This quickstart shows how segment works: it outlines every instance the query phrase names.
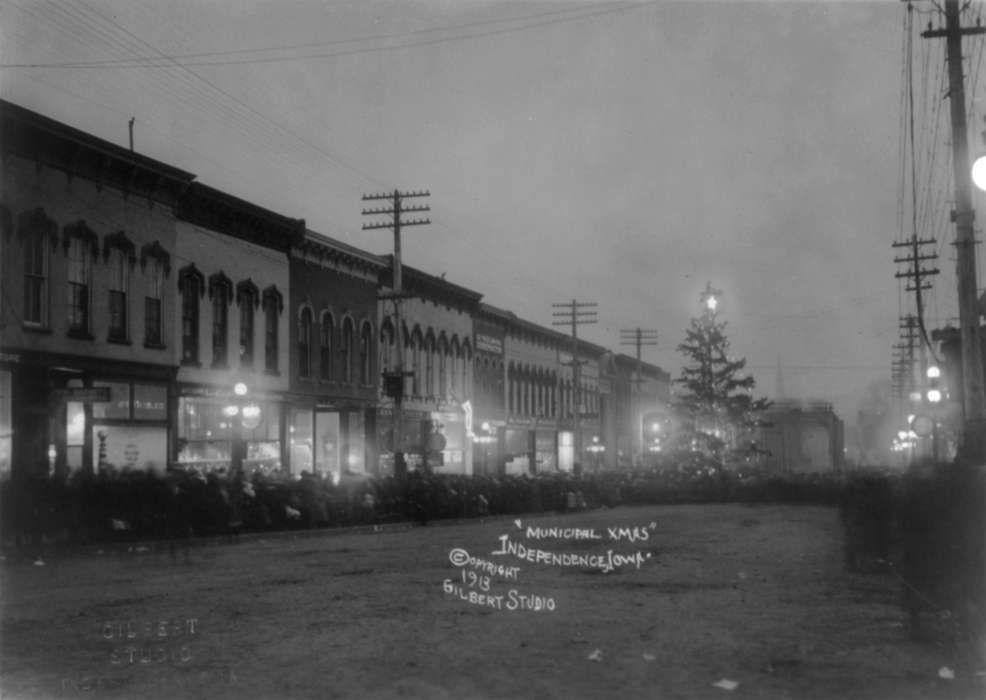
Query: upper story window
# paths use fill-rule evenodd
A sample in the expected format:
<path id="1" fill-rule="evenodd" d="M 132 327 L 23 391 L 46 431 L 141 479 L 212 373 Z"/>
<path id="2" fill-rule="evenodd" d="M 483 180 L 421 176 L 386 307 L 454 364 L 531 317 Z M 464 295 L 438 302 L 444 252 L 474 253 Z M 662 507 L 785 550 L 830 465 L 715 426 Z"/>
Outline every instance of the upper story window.
<path id="1" fill-rule="evenodd" d="M 18 236 L 22 242 L 24 254 L 24 296 L 23 323 L 28 326 L 39 327 L 47 327 L 49 323 L 50 255 L 57 241 L 57 224 L 39 208 L 21 214 L 18 221 Z"/>
<path id="2" fill-rule="evenodd" d="M 343 374 L 345 382 L 350 383 L 353 381 L 353 366 L 355 343 L 354 325 L 352 319 L 347 317 L 343 322 L 341 344 Z"/>
<path id="3" fill-rule="evenodd" d="M 239 357 L 241 366 L 249 368 L 253 367 L 255 329 L 254 324 L 255 311 L 259 304 L 259 292 L 255 284 L 249 279 L 238 283 L 236 291 L 236 300 L 239 307 Z"/>
<path id="4" fill-rule="evenodd" d="M 283 297 L 276 287 L 272 285 L 264 290 L 262 300 L 262 307 L 264 311 L 265 323 L 265 371 L 272 373 L 278 372 L 279 339 L 278 335 L 279 317 L 283 309 Z"/>
<path id="5" fill-rule="evenodd" d="M 108 284 L 108 301 L 109 317 L 108 340 L 118 342 L 125 342 L 129 340 L 129 301 L 130 273 L 136 261 L 134 245 L 123 231 L 105 237 L 103 256 L 107 264 Z"/>
<path id="6" fill-rule="evenodd" d="M 331 314 L 327 312 L 323 312 L 321 316 L 320 323 L 319 370 L 319 377 L 323 380 L 333 380 L 333 346 L 334 322 Z"/>
<path id="7" fill-rule="evenodd" d="M 209 292 L 212 303 L 212 329 L 213 367 L 225 367 L 228 363 L 228 311 L 232 301 L 232 285 L 230 279 L 221 272 L 209 276 Z"/>
<path id="8" fill-rule="evenodd" d="M 196 269 L 193 263 L 179 271 L 179 286 L 181 297 L 182 317 L 182 363 L 189 364 L 199 363 L 199 308 L 200 300 L 204 295 L 204 278 L 201 272 Z"/>
<path id="9" fill-rule="evenodd" d="M 367 385 L 371 383 L 372 345 L 372 330 L 369 322 L 363 322 L 360 333 L 360 384 Z"/>
<path id="10" fill-rule="evenodd" d="M 311 348 L 312 338 L 313 316 L 311 308 L 307 306 L 303 306 L 299 311 L 298 326 L 298 371 L 299 377 L 307 378 L 311 376 Z"/>
<path id="11" fill-rule="evenodd" d="M 48 307 L 49 251 L 44 238 L 40 236 L 31 236 L 26 239 L 24 244 L 25 266 L 24 314 L 23 319 L 25 323 L 40 326 L 46 326 L 48 319 Z"/>
<path id="12" fill-rule="evenodd" d="M 124 251 L 117 249 L 109 251 L 109 289 L 108 293 L 109 311 L 109 322 L 108 339 L 112 341 L 128 341 L 128 308 L 129 266 Z"/>
<path id="13" fill-rule="evenodd" d="M 170 256 L 156 241 L 141 248 L 140 262 L 144 277 L 144 347 L 159 348 L 164 348 L 162 308 L 164 292 L 164 280 L 170 273 Z"/>
<path id="14" fill-rule="evenodd" d="M 92 270 L 92 260 L 99 238 L 82 221 L 64 228 L 64 242 L 67 266 L 67 317 L 69 334 L 78 337 L 90 337 L 91 280 Z"/>

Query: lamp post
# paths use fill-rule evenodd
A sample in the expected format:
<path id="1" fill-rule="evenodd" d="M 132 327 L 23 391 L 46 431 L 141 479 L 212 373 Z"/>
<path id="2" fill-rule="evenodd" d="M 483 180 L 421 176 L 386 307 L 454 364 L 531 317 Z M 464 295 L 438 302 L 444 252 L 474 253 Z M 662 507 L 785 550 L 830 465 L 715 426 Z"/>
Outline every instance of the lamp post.
<path id="1" fill-rule="evenodd" d="M 246 397 L 249 392 L 247 385 L 242 382 L 237 382 L 233 388 L 234 399 L 232 403 L 223 408 L 224 415 L 229 419 L 232 432 L 231 438 L 230 465 L 231 476 L 240 473 L 243 468 L 243 462 L 246 456 L 246 443 L 243 432 L 244 428 L 251 430 L 255 429 L 260 423 L 261 415 L 261 409 L 259 405 L 247 401 Z"/>

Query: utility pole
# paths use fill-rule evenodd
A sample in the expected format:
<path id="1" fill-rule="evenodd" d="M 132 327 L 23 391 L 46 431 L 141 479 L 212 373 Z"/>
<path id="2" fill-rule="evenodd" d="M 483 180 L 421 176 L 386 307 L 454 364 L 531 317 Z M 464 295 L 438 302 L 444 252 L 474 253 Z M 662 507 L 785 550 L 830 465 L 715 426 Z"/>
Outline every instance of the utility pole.
<path id="1" fill-rule="evenodd" d="M 654 328 L 645 330 L 638 327 L 634 329 L 624 329 L 620 330 L 621 338 L 621 345 L 632 345 L 636 347 L 636 375 L 634 381 L 634 390 L 632 394 L 632 409 L 635 420 L 636 434 L 636 455 L 639 459 L 643 460 L 643 405 L 641 387 L 643 382 L 641 374 L 641 355 L 643 346 L 657 346 L 657 332 Z"/>
<path id="2" fill-rule="evenodd" d="M 391 215 L 391 221 L 364 224 L 362 230 L 369 230 L 387 228 L 393 231 L 394 237 L 393 270 L 393 288 L 391 294 L 382 294 L 381 298 L 389 298 L 393 300 L 395 323 L 396 367 L 394 371 L 383 375 L 385 392 L 394 398 L 393 423 L 394 475 L 402 478 L 407 472 L 404 449 L 403 401 L 405 377 L 414 373 L 405 371 L 403 326 L 401 316 L 401 301 L 408 296 L 404 294 L 402 284 L 401 249 L 401 231 L 403 227 L 430 224 L 428 219 L 402 220 L 401 215 L 405 213 L 431 211 L 428 205 L 404 206 L 403 200 L 430 196 L 430 192 L 401 192 L 395 189 L 392 193 L 363 195 L 362 201 L 389 200 L 391 208 L 363 209 L 362 215 Z"/>
<path id="3" fill-rule="evenodd" d="M 572 338 L 573 398 L 573 424 L 575 461 L 581 466 L 581 417 L 582 412 L 581 401 L 581 365 L 586 363 L 578 358 L 578 346 L 577 329 L 578 325 L 597 323 L 596 310 L 582 310 L 595 308 L 599 304 L 592 302 L 579 302 L 572 298 L 571 302 L 552 304 L 552 307 L 566 309 L 565 311 L 553 312 L 552 316 L 564 318 L 564 320 L 553 321 L 552 325 L 559 326 L 570 326 Z"/>
<path id="4" fill-rule="evenodd" d="M 956 267 L 963 378 L 963 405 L 964 421 L 961 444 L 961 456 L 973 464 L 981 464 L 986 454 L 986 398 L 984 395 L 982 349 L 980 338 L 975 249 L 975 238 L 973 226 L 974 214 L 971 197 L 971 178 L 968 150 L 961 38 L 965 36 L 986 33 L 986 28 L 980 26 L 963 28 L 960 23 L 960 0 L 944 0 L 946 25 L 944 29 L 929 29 L 921 34 L 925 38 L 945 37 L 946 41 L 946 54 L 949 72 L 949 93 L 952 134 L 955 205 L 952 218 L 956 225 Z"/>
<path id="5" fill-rule="evenodd" d="M 935 260 L 939 257 L 936 252 L 922 254 L 919 246 L 936 245 L 935 239 L 918 239 L 915 234 L 907 241 L 892 243 L 893 248 L 910 248 L 910 255 L 906 257 L 894 257 L 894 263 L 909 263 L 911 268 L 895 273 L 895 277 L 899 279 L 904 278 L 908 280 L 904 290 L 915 293 L 916 314 L 905 317 L 909 332 L 919 331 L 920 363 L 920 377 L 918 381 L 922 383 L 927 369 L 927 352 L 929 341 L 924 322 L 924 311 L 923 292 L 933 286 L 923 278 L 939 274 L 939 270 L 935 268 L 930 269 L 921 267 L 921 261 Z"/>

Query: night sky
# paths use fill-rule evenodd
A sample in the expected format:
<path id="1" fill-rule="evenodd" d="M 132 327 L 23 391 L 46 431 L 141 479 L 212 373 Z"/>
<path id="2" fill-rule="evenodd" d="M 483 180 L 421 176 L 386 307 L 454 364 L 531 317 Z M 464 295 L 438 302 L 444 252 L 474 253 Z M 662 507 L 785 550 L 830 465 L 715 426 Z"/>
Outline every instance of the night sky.
<path id="1" fill-rule="evenodd" d="M 409 228 L 403 242 L 406 263 L 485 294 L 485 301 L 550 327 L 553 303 L 575 299 L 598 302 L 599 324 L 581 328 L 588 340 L 621 352 L 620 329 L 657 329 L 660 343 L 643 356 L 677 375 L 682 359 L 675 351 L 707 281 L 726 292 L 722 309 L 735 356 L 747 357 L 760 394 L 776 397 L 779 362 L 787 397 L 829 400 L 850 424 L 863 388 L 888 377 L 899 314 L 911 311 L 895 277 L 893 240 L 911 235 L 913 221 L 943 243 L 928 307 L 928 326 L 937 328 L 957 316 L 951 227 L 947 213 L 950 173 L 947 124 L 935 130 L 945 49 L 940 40 L 915 39 L 912 54 L 921 163 L 920 196 L 942 204 L 921 218 L 910 215 L 911 189 L 902 166 L 906 4 L 899 2 L 531 2 L 436 0 L 408 2 L 86 0 L 65 5 L 31 0 L 9 0 L 0 7 L 0 96 L 120 145 L 128 144 L 128 120 L 135 117 L 135 150 L 196 174 L 202 182 L 291 217 L 304 218 L 311 228 L 376 253 L 390 252 L 387 231 L 362 232 L 361 195 L 393 189 L 429 189 L 432 225 Z M 977 91 L 983 39 L 967 39 L 970 112 L 979 121 L 983 111 Z M 937 15 L 919 14 L 919 27 Z M 975 123 L 969 143 L 980 145 Z"/>

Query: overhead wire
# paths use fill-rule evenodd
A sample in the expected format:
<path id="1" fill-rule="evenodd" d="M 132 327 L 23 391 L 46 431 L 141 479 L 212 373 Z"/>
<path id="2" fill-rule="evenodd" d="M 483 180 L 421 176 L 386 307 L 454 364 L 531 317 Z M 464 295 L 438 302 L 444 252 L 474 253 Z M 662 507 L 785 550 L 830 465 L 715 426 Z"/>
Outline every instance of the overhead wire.
<path id="1" fill-rule="evenodd" d="M 445 43 L 503 35 L 568 22 L 590 19 L 658 4 L 664 0 L 643 0 L 615 7 L 610 5 L 602 9 L 569 16 L 557 17 L 524 23 L 520 26 L 488 31 L 457 34 L 433 39 L 425 39 L 387 46 L 366 47 L 325 53 L 307 54 L 300 56 L 237 59 L 209 61 L 182 61 L 161 52 L 155 57 L 141 56 L 132 57 L 131 63 L 62 62 L 58 63 L 14 63 L 0 64 L 1 68 L 105 69 L 160 67 L 174 68 L 204 66 L 217 66 L 283 62 L 330 58 L 430 46 Z"/>

